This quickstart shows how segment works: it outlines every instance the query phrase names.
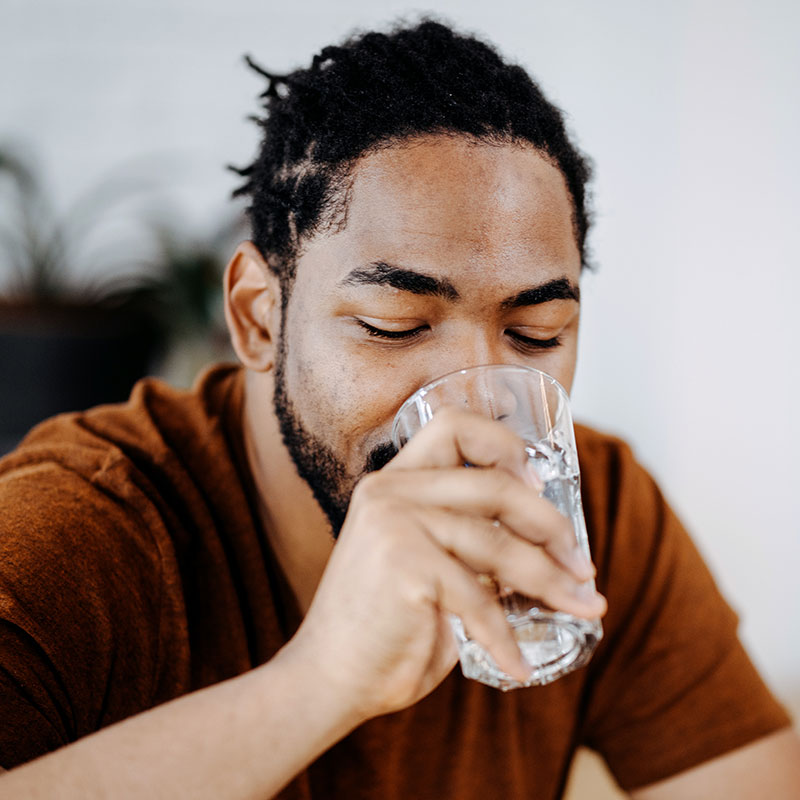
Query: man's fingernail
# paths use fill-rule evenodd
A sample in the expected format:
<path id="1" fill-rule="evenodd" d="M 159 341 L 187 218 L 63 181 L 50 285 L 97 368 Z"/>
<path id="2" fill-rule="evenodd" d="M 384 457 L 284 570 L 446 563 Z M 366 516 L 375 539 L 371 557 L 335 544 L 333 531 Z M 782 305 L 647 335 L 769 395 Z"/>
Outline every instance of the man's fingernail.
<path id="1" fill-rule="evenodd" d="M 575 597 L 580 600 L 587 603 L 594 602 L 599 596 L 596 589 L 591 581 L 587 581 L 576 586 L 572 590 Z"/>
<path id="2" fill-rule="evenodd" d="M 530 460 L 525 462 L 524 473 L 525 479 L 529 486 L 538 492 L 541 492 L 544 488 L 544 484 Z"/>

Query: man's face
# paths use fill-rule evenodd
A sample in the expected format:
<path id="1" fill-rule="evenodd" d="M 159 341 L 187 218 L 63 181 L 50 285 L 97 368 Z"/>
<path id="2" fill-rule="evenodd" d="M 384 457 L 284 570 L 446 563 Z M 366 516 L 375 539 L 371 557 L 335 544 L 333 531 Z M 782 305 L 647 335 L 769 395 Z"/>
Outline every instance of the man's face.
<path id="1" fill-rule="evenodd" d="M 355 168 L 345 225 L 339 231 L 318 235 L 302 248 L 276 358 L 275 407 L 289 452 L 338 534 L 355 482 L 368 471 L 380 467 L 391 457 L 390 430 L 394 415 L 406 397 L 428 381 L 454 370 L 484 364 L 524 364 L 550 373 L 569 390 L 575 369 L 579 315 L 577 292 L 581 264 L 572 224 L 570 200 L 562 174 L 531 146 L 476 143 L 461 137 L 429 136 L 365 156 Z"/>

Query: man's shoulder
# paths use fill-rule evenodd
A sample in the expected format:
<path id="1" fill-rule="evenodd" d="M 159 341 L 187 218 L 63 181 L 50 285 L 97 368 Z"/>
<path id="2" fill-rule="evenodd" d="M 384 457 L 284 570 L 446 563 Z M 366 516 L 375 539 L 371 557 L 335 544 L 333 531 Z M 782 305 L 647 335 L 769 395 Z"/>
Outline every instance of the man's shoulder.
<path id="1" fill-rule="evenodd" d="M 125 465 L 160 465 L 164 468 L 175 456 L 184 461 L 203 442 L 206 446 L 227 423 L 226 417 L 235 423 L 241 398 L 242 375 L 233 365 L 217 365 L 203 372 L 190 390 L 177 389 L 156 378 L 146 378 L 136 383 L 127 402 L 98 406 L 84 411 L 65 413 L 46 420 L 32 429 L 15 450 L 0 461 L 0 481 L 22 470 L 43 469 L 45 465 L 56 465 L 91 480 L 103 473 Z"/>
<path id="2" fill-rule="evenodd" d="M 164 531 L 180 506 L 199 484 L 194 476 L 205 471 L 199 448 L 222 451 L 217 433 L 236 372 L 230 368 L 218 368 L 207 371 L 190 390 L 178 390 L 157 379 L 147 378 L 137 383 L 127 402 L 58 415 L 37 425 L 13 451 L 0 460 L 0 504 L 5 509 L 0 527 L 9 548 L 13 539 L 27 554 L 37 550 L 36 558 L 69 557 L 70 549 L 81 552 L 88 563 L 89 551 L 103 557 L 135 545 L 136 551 L 152 551 L 152 557 L 158 560 L 165 547 Z M 204 458 L 215 460 L 210 451 Z"/>
<path id="3" fill-rule="evenodd" d="M 631 447 L 624 439 L 619 436 L 576 421 L 574 425 L 576 442 L 579 452 L 583 450 L 595 453 L 606 452 L 610 454 L 617 453 L 631 457 Z"/>
<path id="4" fill-rule="evenodd" d="M 16 449 L 0 460 L 0 504 L 5 510 L 0 528 L 9 542 L 15 530 L 30 551 L 35 540 L 38 550 L 52 560 L 54 552 L 69 557 L 69 548 L 98 554 L 97 568 L 108 567 L 106 561 L 133 551 L 146 554 L 146 560 L 160 563 L 176 547 L 180 553 L 189 538 L 198 536 L 207 520 L 209 507 L 222 507 L 229 495 L 243 505 L 237 489 L 241 484 L 235 440 L 241 377 L 236 368 L 223 366 L 207 370 L 189 390 L 176 390 L 160 380 L 148 378 L 136 384 L 127 402 L 60 415 L 40 424 L 27 435 Z"/>
<path id="5" fill-rule="evenodd" d="M 657 538 L 665 517 L 672 514 L 660 489 L 650 474 L 638 461 L 631 446 L 621 438 L 583 425 L 575 425 L 575 434 L 581 477 L 581 491 L 586 519 L 594 546 L 603 547 L 613 541 L 617 542 L 616 552 L 621 553 L 625 549 L 618 546 L 624 539 L 639 553 L 645 552 L 645 540 Z"/>
<path id="6" fill-rule="evenodd" d="M 617 483 L 624 473 L 639 473 L 646 474 L 636 459 L 632 447 L 623 439 L 616 435 L 604 432 L 577 422 L 574 427 L 576 444 L 581 472 L 583 481 Z"/>

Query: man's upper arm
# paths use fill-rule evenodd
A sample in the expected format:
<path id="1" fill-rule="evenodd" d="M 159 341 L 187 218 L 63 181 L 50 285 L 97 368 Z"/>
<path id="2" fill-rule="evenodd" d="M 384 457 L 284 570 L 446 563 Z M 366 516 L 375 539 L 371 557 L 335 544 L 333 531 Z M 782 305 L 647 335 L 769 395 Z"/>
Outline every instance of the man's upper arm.
<path id="1" fill-rule="evenodd" d="M 75 472 L 50 462 L 23 467 L 0 475 L 0 741 L 0 764 L 10 767 L 62 745 L 151 704 L 161 641 L 161 564 L 157 552 L 145 545 L 141 521 L 108 493 Z"/>
<path id="2" fill-rule="evenodd" d="M 756 797 L 763 797 L 772 800 L 796 800 L 800 795 L 800 738 L 794 730 L 788 729 L 775 733 L 667 779 L 632 792 L 632 800 L 707 800 L 711 798 L 725 798 L 729 800 L 749 800 Z"/>

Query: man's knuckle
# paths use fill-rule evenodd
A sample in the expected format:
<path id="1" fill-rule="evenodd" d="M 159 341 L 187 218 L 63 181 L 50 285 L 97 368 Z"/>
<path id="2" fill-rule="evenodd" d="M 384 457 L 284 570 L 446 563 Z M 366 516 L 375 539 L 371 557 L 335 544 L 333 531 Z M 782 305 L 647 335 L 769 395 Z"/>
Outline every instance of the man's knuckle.
<path id="1" fill-rule="evenodd" d="M 468 478 L 472 483 L 473 491 L 492 498 L 504 496 L 507 490 L 506 482 L 502 471 L 492 467 L 479 467 L 468 471 Z"/>
<path id="2" fill-rule="evenodd" d="M 498 506 L 507 509 L 513 509 L 519 506 L 520 500 L 520 485 L 510 474 L 500 469 L 491 469 L 490 488 L 491 494 Z"/>
<path id="3" fill-rule="evenodd" d="M 473 592 L 471 592 L 465 600 L 465 607 L 464 611 L 472 617 L 486 619 L 492 617 L 492 613 L 497 605 L 495 598 L 485 588 L 479 587 Z"/>
<path id="4" fill-rule="evenodd" d="M 451 424 L 455 421 L 463 417 L 463 412 L 454 406 L 450 405 L 446 405 L 436 411 L 435 418 L 440 425 L 445 424 Z"/>
<path id="5" fill-rule="evenodd" d="M 384 495 L 379 495 L 363 507 L 361 516 L 363 523 L 374 529 L 388 532 L 392 532 L 398 527 L 397 521 L 404 511 L 395 498 Z"/>
<path id="6" fill-rule="evenodd" d="M 489 526 L 489 536 L 491 540 L 493 551 L 500 557 L 511 556 L 516 555 L 516 542 L 507 529 L 501 524 L 494 522 Z"/>
<path id="7" fill-rule="evenodd" d="M 445 406 L 435 412 L 434 416 L 429 425 L 431 435 L 435 434 L 438 436 L 455 436 L 460 427 L 459 420 L 461 414 L 458 409 L 449 406 Z"/>
<path id="8" fill-rule="evenodd" d="M 525 569 L 526 577 L 532 584 L 538 587 L 544 587 L 550 585 L 556 576 L 558 569 L 547 556 L 539 552 L 534 552 Z"/>
<path id="9" fill-rule="evenodd" d="M 385 524 L 373 530 L 374 536 L 371 546 L 373 549 L 373 555 L 379 559 L 397 569 L 401 568 L 405 563 L 405 557 L 402 540 L 396 525 L 392 524 Z"/>
<path id="10" fill-rule="evenodd" d="M 386 477 L 377 472 L 368 474 L 357 484 L 353 492 L 352 501 L 362 503 L 375 503 L 385 498 L 387 485 Z"/>

